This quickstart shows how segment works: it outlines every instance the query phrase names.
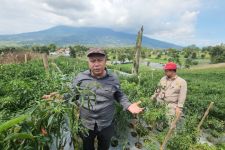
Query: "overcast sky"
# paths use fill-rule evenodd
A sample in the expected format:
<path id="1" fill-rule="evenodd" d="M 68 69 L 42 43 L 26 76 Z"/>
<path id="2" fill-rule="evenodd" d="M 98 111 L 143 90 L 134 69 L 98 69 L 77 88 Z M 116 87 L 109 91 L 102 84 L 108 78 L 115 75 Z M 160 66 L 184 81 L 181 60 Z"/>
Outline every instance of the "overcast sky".
<path id="1" fill-rule="evenodd" d="M 114 29 L 114 30 L 132 33 L 136 33 L 139 28 L 144 24 L 144 34 L 149 37 L 185 46 L 186 45 L 195 44 L 199 46 L 202 46 L 214 44 L 225 43 L 225 0 L 79 0 L 4 0 L 0 0 L 0 34 L 10 34 L 42 30 L 53 26 L 60 25 L 83 26 L 104 27 Z"/>

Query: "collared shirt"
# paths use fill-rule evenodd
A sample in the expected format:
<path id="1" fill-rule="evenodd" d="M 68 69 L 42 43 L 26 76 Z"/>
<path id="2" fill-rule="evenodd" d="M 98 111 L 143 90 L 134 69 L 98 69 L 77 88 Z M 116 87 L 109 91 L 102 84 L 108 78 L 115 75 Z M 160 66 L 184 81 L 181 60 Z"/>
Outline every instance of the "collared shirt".
<path id="1" fill-rule="evenodd" d="M 105 77 L 101 78 L 96 78 L 92 76 L 90 70 L 81 73 L 77 75 L 73 81 L 72 86 L 73 91 L 77 98 L 78 102 L 80 106 L 80 116 L 82 124 L 87 128 L 91 130 L 94 130 L 94 126 L 96 122 L 98 126 L 98 130 L 100 131 L 111 124 L 113 120 L 115 111 L 115 100 L 117 100 L 123 107 L 125 111 L 129 106 L 131 104 L 128 99 L 126 95 L 121 91 L 119 81 L 116 76 L 107 72 Z"/>
<path id="2" fill-rule="evenodd" d="M 187 89 L 187 84 L 185 80 L 178 76 L 176 76 L 173 78 L 169 78 L 165 76 L 160 80 L 160 81 L 157 89 L 152 97 L 152 98 L 157 100 L 158 101 L 162 102 L 163 101 L 167 103 L 173 103 L 177 105 L 178 107 L 182 108 L 186 99 Z"/>

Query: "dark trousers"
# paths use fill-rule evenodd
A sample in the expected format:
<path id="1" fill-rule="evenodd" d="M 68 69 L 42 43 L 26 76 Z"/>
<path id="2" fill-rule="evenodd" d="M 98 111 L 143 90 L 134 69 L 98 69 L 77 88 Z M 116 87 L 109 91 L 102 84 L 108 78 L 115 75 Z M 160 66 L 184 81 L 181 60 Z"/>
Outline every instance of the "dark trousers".
<path id="1" fill-rule="evenodd" d="M 109 126 L 105 128 L 100 131 L 98 131 L 98 127 L 97 124 L 95 124 L 94 131 L 92 130 L 88 130 L 89 134 L 88 136 L 84 136 L 82 137 L 83 141 L 83 150 L 95 150 L 94 145 L 95 138 L 97 137 L 98 143 L 98 150 L 108 150 L 110 145 L 111 139 L 114 133 L 114 125 L 112 124 Z"/>

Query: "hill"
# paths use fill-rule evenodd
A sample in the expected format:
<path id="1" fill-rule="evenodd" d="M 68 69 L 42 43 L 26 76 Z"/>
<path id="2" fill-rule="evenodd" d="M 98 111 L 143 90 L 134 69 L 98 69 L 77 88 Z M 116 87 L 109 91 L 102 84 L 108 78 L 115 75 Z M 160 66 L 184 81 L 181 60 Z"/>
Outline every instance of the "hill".
<path id="1" fill-rule="evenodd" d="M 61 46 L 66 45 L 79 44 L 83 45 L 100 46 L 113 46 L 117 47 L 122 46 L 134 46 L 136 41 L 136 35 L 134 34 L 127 33 L 123 32 L 119 32 L 109 29 L 105 28 L 87 27 L 81 27 L 61 26 L 57 26 L 41 31 L 40 31 L 25 33 L 9 35 L 0 35 L 0 43 L 5 43 L 28 44 L 47 44 L 54 43 Z M 158 40 L 149 38 L 145 36 L 143 36 L 143 45 L 144 47 L 153 48 L 180 48 L 182 47 L 171 43 L 165 42 Z"/>

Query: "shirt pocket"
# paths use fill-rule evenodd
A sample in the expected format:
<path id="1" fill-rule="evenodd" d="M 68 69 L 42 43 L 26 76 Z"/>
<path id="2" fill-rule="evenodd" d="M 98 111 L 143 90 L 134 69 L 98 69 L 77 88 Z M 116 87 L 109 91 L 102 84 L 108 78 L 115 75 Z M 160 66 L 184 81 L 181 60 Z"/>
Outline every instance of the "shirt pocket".
<path id="1" fill-rule="evenodd" d="M 101 96 L 105 97 L 109 99 L 113 99 L 114 95 L 114 94 L 116 91 L 116 89 L 113 85 L 109 84 L 105 84 L 103 87 L 97 90 L 97 94 Z"/>
<path id="2" fill-rule="evenodd" d="M 89 101 L 96 101 L 96 86 L 94 86 L 94 82 L 82 82 L 79 87 L 80 93 L 80 100 L 82 99 L 86 101 L 88 100 Z"/>
<path id="3" fill-rule="evenodd" d="M 180 91 L 180 87 L 177 85 L 172 85 L 170 88 L 170 90 L 171 94 L 175 93 L 173 94 L 178 94 Z"/>

